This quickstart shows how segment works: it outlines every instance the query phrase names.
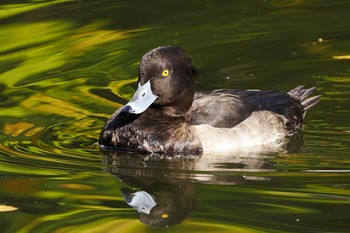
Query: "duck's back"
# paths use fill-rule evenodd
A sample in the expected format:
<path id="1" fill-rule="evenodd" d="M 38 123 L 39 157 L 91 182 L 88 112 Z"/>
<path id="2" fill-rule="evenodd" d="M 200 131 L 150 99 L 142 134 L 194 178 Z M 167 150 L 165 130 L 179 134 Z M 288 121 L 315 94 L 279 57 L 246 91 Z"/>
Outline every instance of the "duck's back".
<path id="1" fill-rule="evenodd" d="M 189 112 L 189 124 L 196 125 L 206 124 L 220 128 L 231 128 L 245 120 L 255 111 L 267 110 L 271 112 L 280 114 L 286 117 L 288 121 L 289 127 L 293 130 L 301 126 L 306 107 L 302 104 L 313 91 L 313 89 L 304 89 L 300 86 L 286 93 L 275 91 L 245 90 L 217 90 L 210 92 L 206 92 L 196 93 L 195 96 L 192 107 Z M 309 108 L 316 104 L 319 97 L 312 102 L 312 103 L 307 106 Z"/>

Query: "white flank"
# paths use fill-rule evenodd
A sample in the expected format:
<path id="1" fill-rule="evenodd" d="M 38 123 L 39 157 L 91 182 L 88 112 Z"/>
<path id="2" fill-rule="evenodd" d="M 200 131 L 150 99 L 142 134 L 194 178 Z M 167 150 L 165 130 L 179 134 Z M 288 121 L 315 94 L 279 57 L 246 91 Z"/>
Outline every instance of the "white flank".
<path id="1" fill-rule="evenodd" d="M 268 111 L 257 111 L 252 113 L 252 115 L 238 125 L 233 128 L 216 128 L 209 125 L 202 125 L 194 126 L 197 134 L 203 145 L 204 152 L 213 151 L 242 150 L 247 150 L 262 151 L 266 146 L 266 150 L 276 150 L 284 144 L 286 136 L 288 135 L 284 124 L 287 121 L 285 117 Z"/>

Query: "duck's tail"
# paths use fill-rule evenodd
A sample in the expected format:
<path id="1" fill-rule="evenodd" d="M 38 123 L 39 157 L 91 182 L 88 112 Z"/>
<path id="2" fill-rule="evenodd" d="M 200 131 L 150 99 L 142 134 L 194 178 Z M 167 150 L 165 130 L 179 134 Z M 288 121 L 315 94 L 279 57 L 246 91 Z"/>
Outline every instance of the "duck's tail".
<path id="1" fill-rule="evenodd" d="M 304 88 L 304 85 L 301 85 L 291 90 L 286 94 L 288 94 L 293 98 L 299 100 L 303 107 L 305 111 L 305 112 L 316 105 L 320 100 L 321 95 L 314 96 L 310 97 L 314 91 L 315 91 L 316 87 L 314 87 L 307 89 Z"/>

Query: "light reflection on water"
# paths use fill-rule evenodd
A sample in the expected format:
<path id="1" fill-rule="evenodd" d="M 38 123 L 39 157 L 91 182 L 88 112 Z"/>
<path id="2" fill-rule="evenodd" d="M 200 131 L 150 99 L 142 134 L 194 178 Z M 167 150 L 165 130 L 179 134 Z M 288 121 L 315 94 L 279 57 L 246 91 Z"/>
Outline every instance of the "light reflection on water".
<path id="1" fill-rule="evenodd" d="M 155 231 L 182 232 L 346 232 L 349 227 L 349 157 L 350 139 L 348 119 L 350 78 L 349 63 L 348 13 L 349 5 L 347 1 L 330 2 L 319 0 L 313 2 L 295 1 L 255 1 L 223 2 L 213 1 L 203 4 L 179 1 L 162 4 L 158 2 L 72 1 L 41 1 L 12 4 L 4 2 L 0 9 L 0 178 L 0 227 L 3 232 L 151 232 Z M 317 89 L 323 96 L 319 105 L 307 114 L 305 125 L 304 144 L 295 151 L 285 154 L 261 155 L 232 155 L 221 157 L 206 156 L 199 158 L 162 158 L 122 152 L 100 152 L 94 145 L 105 120 L 134 93 L 138 61 L 147 50 L 166 44 L 182 45 L 192 57 L 201 74 L 196 81 L 196 90 L 209 90 L 217 88 L 250 88 L 288 90 L 300 84 L 317 85 Z M 183 208 L 173 205 L 178 224 L 168 229 L 150 229 L 138 220 L 139 214 L 124 202 L 121 192 L 122 188 L 153 191 L 161 203 L 169 203 L 160 198 L 167 197 Z"/>

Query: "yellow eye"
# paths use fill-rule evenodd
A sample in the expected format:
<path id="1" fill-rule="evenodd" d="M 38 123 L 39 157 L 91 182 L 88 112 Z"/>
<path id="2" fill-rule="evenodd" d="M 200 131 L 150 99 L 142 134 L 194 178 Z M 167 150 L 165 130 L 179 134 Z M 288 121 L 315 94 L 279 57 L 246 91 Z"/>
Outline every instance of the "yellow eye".
<path id="1" fill-rule="evenodd" d="M 162 73 L 163 78 L 164 77 L 167 77 L 170 73 L 171 72 L 167 69 L 165 69 Z"/>
<path id="2" fill-rule="evenodd" d="M 160 216 L 164 219 L 168 218 L 168 214 L 165 214 L 165 213 Z"/>

